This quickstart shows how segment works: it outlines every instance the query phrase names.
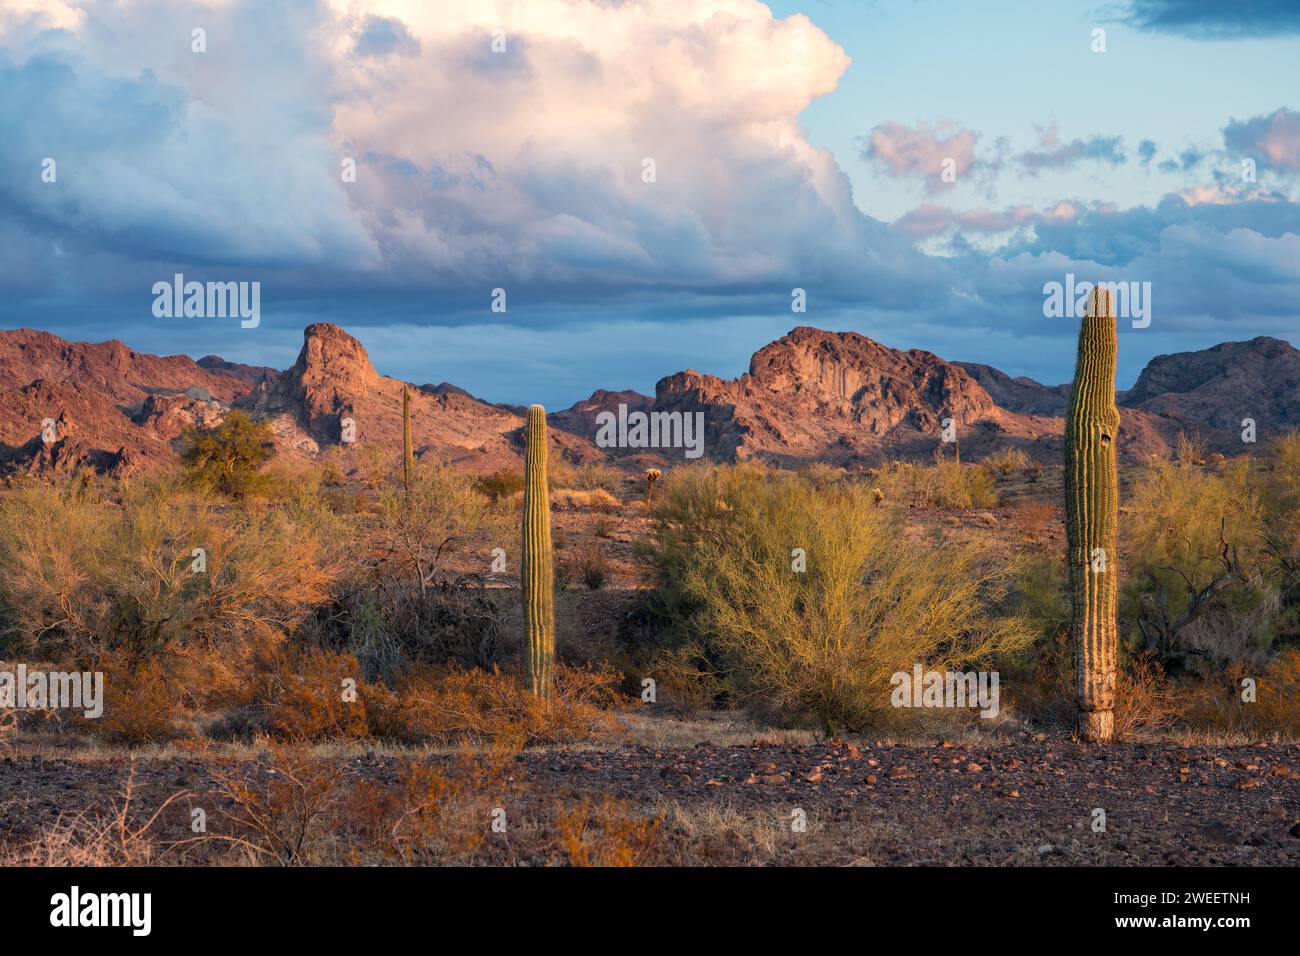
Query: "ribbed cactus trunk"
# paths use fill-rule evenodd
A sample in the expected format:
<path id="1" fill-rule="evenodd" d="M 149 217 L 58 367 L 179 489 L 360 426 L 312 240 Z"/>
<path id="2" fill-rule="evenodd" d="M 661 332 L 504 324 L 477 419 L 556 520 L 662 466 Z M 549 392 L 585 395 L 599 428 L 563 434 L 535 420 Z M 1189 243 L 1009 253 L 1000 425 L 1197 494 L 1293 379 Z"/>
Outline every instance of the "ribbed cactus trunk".
<path id="1" fill-rule="evenodd" d="M 555 648 L 555 625 L 553 579 L 553 562 L 547 477 L 547 426 L 545 409 L 540 405 L 532 405 L 528 412 L 526 438 L 521 581 L 528 642 L 529 666 L 532 694 L 547 701 L 552 697 Z"/>
<path id="2" fill-rule="evenodd" d="M 404 387 L 403 394 L 403 481 L 404 489 L 409 495 L 413 466 L 413 449 L 410 419 L 410 390 Z"/>
<path id="3" fill-rule="evenodd" d="M 1118 522 L 1117 435 L 1120 417 L 1115 402 L 1117 335 L 1111 295 L 1106 289 L 1094 289 L 1080 332 L 1076 370 L 1065 423 L 1065 503 L 1072 612 L 1072 628 L 1080 734 L 1087 740 L 1105 742 L 1113 737 L 1118 644 L 1117 600 L 1118 596 L 1117 538 Z"/>

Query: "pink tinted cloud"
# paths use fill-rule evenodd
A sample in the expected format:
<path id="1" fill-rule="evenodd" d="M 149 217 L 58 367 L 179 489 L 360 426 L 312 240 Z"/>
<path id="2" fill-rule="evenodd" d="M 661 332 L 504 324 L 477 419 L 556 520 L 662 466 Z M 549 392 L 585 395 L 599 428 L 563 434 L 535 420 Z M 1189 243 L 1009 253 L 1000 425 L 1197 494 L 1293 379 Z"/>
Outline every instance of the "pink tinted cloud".
<path id="1" fill-rule="evenodd" d="M 1292 171 L 1300 171 L 1300 112 L 1280 107 L 1274 113 L 1241 121 L 1231 121 L 1224 129 L 1225 144 L 1231 149 L 1248 154 L 1261 156 L 1271 168 Z"/>
<path id="2" fill-rule="evenodd" d="M 868 135 L 863 155 L 879 161 L 890 174 L 897 177 L 915 176 L 923 179 L 927 191 L 932 193 L 950 187 L 953 183 L 943 181 L 944 161 L 948 159 L 958 180 L 975 167 L 974 149 L 980 134 L 972 130 L 963 129 L 953 120 L 940 119 L 933 126 L 920 120 L 914 129 L 895 121 L 889 121 L 873 128 Z"/>
<path id="3" fill-rule="evenodd" d="M 1070 200 L 1062 200 L 1041 211 L 1022 205 L 999 210 L 978 208 L 958 213 L 946 207 L 930 204 L 923 205 L 909 212 L 894 222 L 893 226 L 913 240 L 925 239 L 941 234 L 954 227 L 959 232 L 974 234 L 993 234 L 1046 223 L 1059 224 L 1077 219 L 1084 208 Z"/>

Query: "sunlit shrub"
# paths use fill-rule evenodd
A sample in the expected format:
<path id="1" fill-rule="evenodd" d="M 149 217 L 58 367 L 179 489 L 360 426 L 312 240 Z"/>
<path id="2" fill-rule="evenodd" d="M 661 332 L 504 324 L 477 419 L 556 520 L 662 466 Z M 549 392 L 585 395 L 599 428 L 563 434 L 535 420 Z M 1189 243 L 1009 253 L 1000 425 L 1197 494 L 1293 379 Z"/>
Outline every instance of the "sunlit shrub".
<path id="1" fill-rule="evenodd" d="M 1028 643 L 1032 634 L 1020 620 L 998 612 L 1010 579 L 1008 568 L 971 547 L 949 543 L 924 548 L 908 542 L 896 513 L 877 507 L 870 489 L 858 484 L 820 491 L 803 479 L 741 467 L 678 469 L 668 483 L 656 517 L 654 542 L 643 554 L 657 572 L 662 615 L 697 648 L 702 678 L 714 680 L 731 698 L 758 712 L 787 719 L 811 717 L 827 729 L 861 729 L 883 720 L 890 711 L 890 677 L 919 663 L 935 669 L 961 669 Z"/>

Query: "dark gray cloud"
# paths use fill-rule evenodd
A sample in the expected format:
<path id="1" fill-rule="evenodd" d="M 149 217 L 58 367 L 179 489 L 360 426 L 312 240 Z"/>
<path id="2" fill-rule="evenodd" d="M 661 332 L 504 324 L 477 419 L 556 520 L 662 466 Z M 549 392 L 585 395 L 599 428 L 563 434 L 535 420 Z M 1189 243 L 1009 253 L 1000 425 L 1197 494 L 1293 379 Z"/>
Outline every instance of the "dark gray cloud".
<path id="1" fill-rule="evenodd" d="M 1293 0 L 1133 0 L 1124 17 L 1124 21 L 1141 30 L 1173 34 L 1199 40 L 1227 40 L 1300 35 L 1300 4 Z"/>

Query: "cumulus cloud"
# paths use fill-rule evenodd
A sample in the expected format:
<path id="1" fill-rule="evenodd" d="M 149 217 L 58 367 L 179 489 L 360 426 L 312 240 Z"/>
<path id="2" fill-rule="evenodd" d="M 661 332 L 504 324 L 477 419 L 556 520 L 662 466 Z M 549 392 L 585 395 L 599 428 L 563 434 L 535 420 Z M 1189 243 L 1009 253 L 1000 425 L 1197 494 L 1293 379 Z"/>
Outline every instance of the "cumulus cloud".
<path id="1" fill-rule="evenodd" d="M 1223 130 L 1226 148 L 1240 154 L 1262 158 L 1264 166 L 1289 172 L 1300 172 L 1300 112 L 1283 107 L 1270 114 L 1241 121 L 1231 121 Z"/>
<path id="2" fill-rule="evenodd" d="M 1068 329 L 1041 326 L 1041 284 L 1066 272 L 1161 278 L 1170 322 L 1256 321 L 1255 335 L 1294 317 L 1297 206 L 1271 186 L 1244 191 L 1218 176 L 1152 206 L 1121 210 L 1082 200 L 955 211 L 927 203 L 889 226 L 861 213 L 834 155 L 809 143 L 798 117 L 812 101 L 836 88 L 850 62 L 842 49 L 804 16 L 777 18 L 758 0 L 502 0 L 286 0 L 271 17 L 255 0 L 179 4 L 162 0 L 8 0 L 0 15 L 0 246 L 0 323 L 39 325 L 93 339 L 141 327 L 138 347 L 150 348 L 150 283 L 178 268 L 197 278 L 262 279 L 265 321 L 256 343 L 224 327 L 175 324 L 151 333 L 195 353 L 221 352 L 280 365 L 308 320 L 341 320 L 373 345 L 381 368 L 439 367 L 432 379 L 454 378 L 436 341 L 467 351 L 488 320 L 555 334 L 569 383 L 625 384 L 600 372 L 613 352 L 644 351 L 692 318 L 761 328 L 750 345 L 788 321 L 790 288 L 805 287 L 818 324 L 891 332 L 894 343 L 1009 341 L 1020 334 L 1068 339 Z M 952 158 L 959 179 L 997 170 L 1011 150 L 1003 139 L 977 156 L 978 133 L 944 122 L 877 125 L 864 145 L 884 175 L 925 177 L 928 189 L 941 189 L 942 159 Z M 1021 162 L 1033 172 L 1126 160 L 1121 142 L 1103 136 L 1061 142 L 1053 124 Z M 1247 144 L 1279 171 L 1294 161 L 1289 111 L 1229 125 L 1225 137 Z M 482 358 L 476 374 L 543 396 L 555 368 L 531 365 Z M 925 256 L 915 241 L 954 236 L 949 256 Z M 464 332 L 420 341 L 411 329 L 457 325 Z M 487 315 L 493 287 L 508 290 L 509 313 Z M 43 157 L 58 159 L 58 183 L 40 182 Z M 190 30 L 207 29 L 207 53 L 190 52 Z M 1235 297 L 1230 304 L 1203 287 L 1209 276 Z M 357 181 L 342 181 L 341 162 L 356 159 Z M 1155 145 L 1141 144 L 1136 156 L 1153 163 Z M 964 235 L 985 241 L 982 252 L 961 244 Z"/>
<path id="3" fill-rule="evenodd" d="M 976 164 L 975 147 L 979 138 L 979 132 L 962 128 L 953 120 L 941 119 L 932 125 L 920 120 L 914 129 L 893 120 L 873 127 L 864 139 L 863 154 L 866 158 L 877 161 L 884 170 L 895 177 L 917 177 L 923 181 L 927 192 L 933 193 L 952 186 L 957 178 L 963 178 Z M 951 169 L 953 176 L 947 179 L 942 175 L 945 169 Z"/>
<path id="4" fill-rule="evenodd" d="M 797 116 L 813 99 L 834 89 L 850 61 L 844 51 L 803 15 L 777 19 L 757 0 L 537 0 L 497 8 L 474 0 L 297 2 L 272 18 L 253 0 L 225 0 L 195 7 L 147 0 L 88 0 L 75 10 L 53 3 L 9 19 L 0 47 L 0 95 L 43 121 L 22 123 L 16 140 L 0 143 L 0 195 L 45 232 L 137 260 L 255 264 L 278 273 L 281 288 L 309 284 L 301 269 L 329 270 L 309 282 L 337 287 L 355 279 L 377 289 L 436 290 L 454 302 L 484 301 L 490 288 L 509 285 L 523 302 L 579 295 L 627 295 L 650 283 L 706 291 L 823 281 L 831 293 L 899 301 L 934 284 L 935 268 L 886 226 L 860 213 L 833 155 L 808 143 Z M 33 169 L 43 154 L 60 159 L 58 189 L 44 189 Z M 208 52 L 191 53 L 188 36 L 195 22 L 205 24 Z M 356 159 L 356 183 L 341 181 L 340 162 Z"/>

